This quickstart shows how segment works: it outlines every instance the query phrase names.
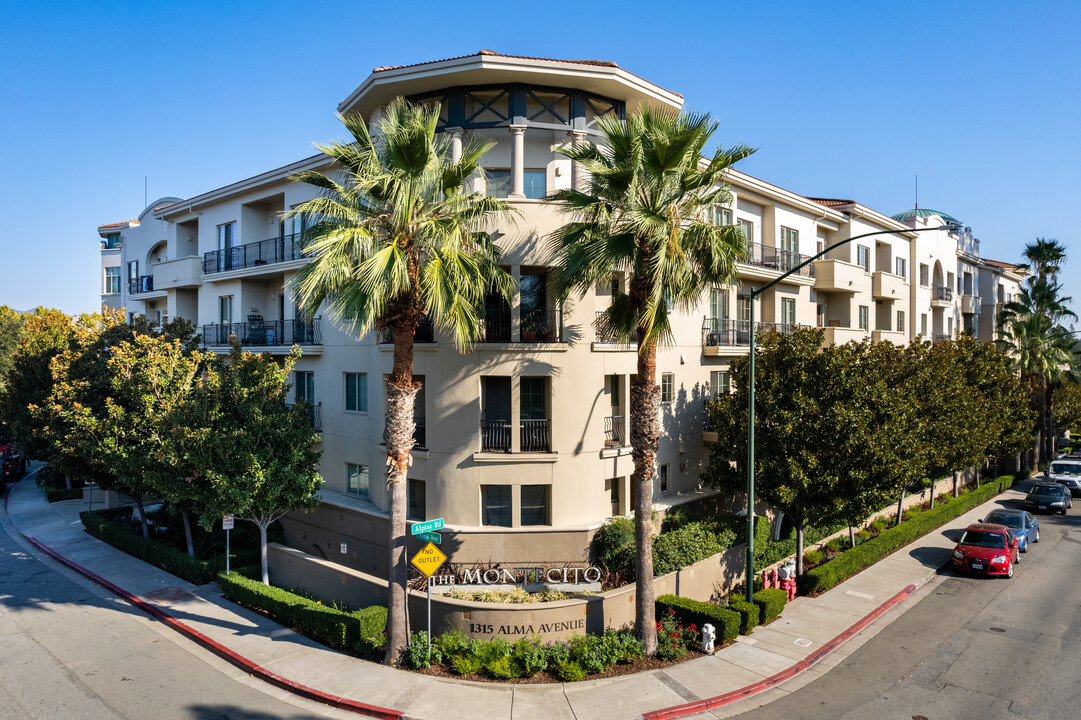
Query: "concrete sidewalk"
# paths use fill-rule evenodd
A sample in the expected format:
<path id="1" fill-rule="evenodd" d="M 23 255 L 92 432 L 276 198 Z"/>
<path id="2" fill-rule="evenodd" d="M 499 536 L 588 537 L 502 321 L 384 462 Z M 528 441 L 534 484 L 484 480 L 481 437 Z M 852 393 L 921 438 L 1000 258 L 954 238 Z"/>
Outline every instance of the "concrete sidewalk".
<path id="1" fill-rule="evenodd" d="M 215 583 L 198 588 L 109 546 L 84 532 L 77 513 L 88 508 L 82 500 L 49 504 L 30 479 L 11 486 L 6 511 L 17 530 L 65 564 L 101 578 L 116 593 L 242 668 L 245 661 L 266 673 L 261 677 L 278 686 L 322 702 L 361 711 L 385 716 L 438 720 L 463 720 L 480 716 L 500 720 L 668 717 L 728 717 L 798 688 L 829 670 L 912 604 L 908 599 L 949 561 L 954 542 L 946 535 L 984 516 L 991 505 L 1020 496 L 1014 489 L 973 510 L 815 599 L 796 598 L 775 622 L 715 653 L 661 670 L 608 679 L 549 685 L 506 685 L 435 678 L 362 661 L 331 650 L 224 599 Z"/>

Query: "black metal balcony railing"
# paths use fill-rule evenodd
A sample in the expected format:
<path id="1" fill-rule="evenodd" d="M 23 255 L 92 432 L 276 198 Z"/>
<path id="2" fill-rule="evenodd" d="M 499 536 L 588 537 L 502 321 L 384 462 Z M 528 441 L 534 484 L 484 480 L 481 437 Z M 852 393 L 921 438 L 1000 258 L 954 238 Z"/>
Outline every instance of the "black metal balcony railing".
<path id="1" fill-rule="evenodd" d="M 509 307 L 490 307 L 486 307 L 484 322 L 484 342 L 511 342 L 511 311 Z"/>
<path id="2" fill-rule="evenodd" d="M 620 415 L 618 416 L 609 416 L 604 419 L 605 425 L 605 447 L 621 447 L 625 445 L 624 438 L 624 416 Z"/>
<path id="3" fill-rule="evenodd" d="M 322 432 L 321 412 L 321 403 L 311 404 L 304 402 L 302 405 L 303 410 L 306 414 L 313 431 L 318 432 Z"/>
<path id="4" fill-rule="evenodd" d="M 300 345 L 321 345 L 320 318 L 309 320 L 264 321 L 257 324 L 251 323 L 205 324 L 202 333 L 204 347 L 226 346 L 231 344 L 230 336 L 235 336 L 236 342 L 245 347 L 285 346 Z"/>
<path id="5" fill-rule="evenodd" d="M 521 424 L 521 453 L 550 452 L 551 443 L 550 419 L 538 419 L 530 420 L 522 419 Z"/>
<path id="6" fill-rule="evenodd" d="M 300 259 L 303 257 L 302 251 L 301 234 L 298 233 L 204 253 L 203 268 L 204 275 L 260 266 Z"/>
<path id="7" fill-rule="evenodd" d="M 520 338 L 522 343 L 543 342 L 554 342 L 559 334 L 554 312 L 545 308 L 535 308 L 522 310 L 520 320 Z"/>
<path id="8" fill-rule="evenodd" d="M 749 346 L 751 325 L 749 321 L 744 321 L 721 318 L 706 318 L 703 325 L 703 347 Z M 755 325 L 759 334 L 771 330 L 780 332 L 786 335 L 791 334 L 795 329 L 804 326 L 788 323 L 756 322 Z"/>
<path id="9" fill-rule="evenodd" d="M 953 297 L 952 287 L 940 285 L 934 285 L 932 289 L 932 300 L 939 301 L 952 301 Z"/>
<path id="10" fill-rule="evenodd" d="M 932 337 L 933 343 L 937 343 L 946 341 L 951 339 L 951 335 L 947 333 L 934 333 Z"/>
<path id="11" fill-rule="evenodd" d="M 511 452 L 511 425 L 509 420 L 481 420 L 481 439 L 482 451 L 489 452 Z"/>
<path id="12" fill-rule="evenodd" d="M 153 291 L 153 275 L 145 275 L 129 280 L 128 291 L 129 295 L 134 295 Z"/>
<path id="13" fill-rule="evenodd" d="M 432 320 L 426 316 L 422 316 L 418 321 L 417 327 L 414 333 L 414 343 L 434 343 L 434 325 Z M 392 343 L 394 339 L 393 328 L 385 328 L 378 333 L 378 343 Z"/>
<path id="14" fill-rule="evenodd" d="M 785 272 L 810 259 L 809 256 L 757 243 L 749 243 L 743 258 L 739 261 L 745 264 Z M 797 274 L 804 277 L 814 277 L 813 264 L 809 264 L 799 270 Z"/>
<path id="15" fill-rule="evenodd" d="M 596 342 L 602 344 L 618 344 L 620 341 L 614 329 L 602 321 L 603 312 L 596 312 L 595 331 Z"/>
<path id="16" fill-rule="evenodd" d="M 414 418 L 414 422 L 415 426 L 413 434 L 414 440 L 414 448 L 421 449 L 427 449 L 426 438 L 426 422 L 425 418 Z"/>

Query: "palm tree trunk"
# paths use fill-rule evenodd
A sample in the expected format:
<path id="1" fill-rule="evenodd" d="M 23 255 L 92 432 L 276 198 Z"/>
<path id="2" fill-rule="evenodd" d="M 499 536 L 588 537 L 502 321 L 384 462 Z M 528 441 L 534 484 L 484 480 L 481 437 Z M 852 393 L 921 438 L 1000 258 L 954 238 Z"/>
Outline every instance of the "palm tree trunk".
<path id="1" fill-rule="evenodd" d="M 1045 378 L 1044 387 L 1044 426 L 1045 460 L 1050 461 L 1054 456 L 1054 434 L 1052 410 L 1053 410 L 1053 388 L 1051 383 Z"/>
<path id="2" fill-rule="evenodd" d="M 657 636 L 655 614 L 655 594 L 652 549 L 652 512 L 653 478 L 659 438 L 658 423 L 660 389 L 656 383 L 656 341 L 645 344 L 640 333 L 638 345 L 637 377 L 631 388 L 631 442 L 634 465 L 632 484 L 637 490 L 635 513 L 636 551 L 636 632 L 648 657 L 657 652 Z"/>
<path id="3" fill-rule="evenodd" d="M 406 552 L 406 484 L 414 438 L 414 403 L 420 385 L 413 383 L 414 337 L 417 321 L 415 316 L 394 323 L 394 353 L 392 373 L 386 384 L 387 400 L 387 415 L 384 435 L 387 451 L 387 485 L 389 504 L 390 532 L 388 542 L 388 610 L 385 664 L 392 666 L 398 665 L 409 639 L 406 611 L 408 571 Z"/>

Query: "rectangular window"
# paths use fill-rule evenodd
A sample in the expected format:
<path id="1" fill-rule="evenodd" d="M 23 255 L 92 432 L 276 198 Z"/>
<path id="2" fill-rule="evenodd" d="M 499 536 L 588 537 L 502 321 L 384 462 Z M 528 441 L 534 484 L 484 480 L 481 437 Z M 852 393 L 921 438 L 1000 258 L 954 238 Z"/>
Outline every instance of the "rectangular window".
<path id="1" fill-rule="evenodd" d="M 799 253 L 799 236 L 797 230 L 783 226 L 780 226 L 780 248 L 783 252 L 790 253 L 794 255 Z"/>
<path id="2" fill-rule="evenodd" d="M 367 397 L 367 373 L 345 373 L 345 408 L 347 412 L 367 412 L 368 408 Z"/>
<path id="3" fill-rule="evenodd" d="M 121 279 L 120 275 L 121 269 L 118 267 L 105 268 L 103 294 L 119 294 L 121 291 Z"/>
<path id="4" fill-rule="evenodd" d="M 613 297 L 619 294 L 620 283 L 620 279 L 618 275 L 613 275 L 610 282 L 610 293 Z"/>
<path id="5" fill-rule="evenodd" d="M 488 169 L 485 173 L 487 185 L 487 196 L 497 198 L 507 198 L 510 192 L 511 174 L 509 169 Z"/>
<path id="6" fill-rule="evenodd" d="M 550 486 L 546 485 L 522 485 L 521 490 L 521 499 L 520 522 L 521 526 L 534 526 L 550 524 L 548 516 L 548 501 Z"/>
<path id="7" fill-rule="evenodd" d="M 923 287 L 927 287 L 929 283 L 929 265 L 920 263 L 919 268 L 919 284 Z"/>
<path id="8" fill-rule="evenodd" d="M 522 377 L 520 388 L 520 419 L 529 420 L 540 420 L 547 419 L 546 406 L 546 377 Z"/>
<path id="9" fill-rule="evenodd" d="M 669 491 L 669 464 L 665 464 L 658 467 L 658 485 L 662 494 L 667 494 Z"/>
<path id="10" fill-rule="evenodd" d="M 865 272 L 869 272 L 870 264 L 870 251 L 868 247 L 861 245 L 857 245 L 857 264 L 864 268 Z"/>
<path id="11" fill-rule="evenodd" d="M 748 244 L 749 244 L 754 242 L 754 225 L 752 221 L 744 219 L 738 219 L 737 223 L 742 233 Z"/>
<path id="12" fill-rule="evenodd" d="M 425 481 L 409 478 L 407 481 L 407 518 L 415 520 L 426 520 L 426 486 Z"/>
<path id="13" fill-rule="evenodd" d="M 368 466 L 350 463 L 346 463 L 346 492 L 350 494 L 366 498 L 370 498 L 370 478 Z"/>
<path id="14" fill-rule="evenodd" d="M 136 281 L 139 275 L 138 268 L 139 264 L 138 261 L 130 261 L 127 263 L 128 271 L 128 281 Z"/>
<path id="15" fill-rule="evenodd" d="M 906 259 L 899 257 L 895 259 L 895 274 L 905 279 L 907 270 L 906 263 Z"/>
<path id="16" fill-rule="evenodd" d="M 119 245 L 120 237 L 120 233 L 111 233 L 106 235 L 105 239 L 103 243 L 105 249 L 116 249 Z"/>
<path id="17" fill-rule="evenodd" d="M 609 375 L 611 406 L 616 409 L 620 403 L 620 375 Z"/>
<path id="18" fill-rule="evenodd" d="M 311 405 L 314 405 L 314 372 L 310 371 L 294 371 L 294 380 L 295 402 L 306 402 Z"/>
<path id="19" fill-rule="evenodd" d="M 219 296 L 219 322 L 223 325 L 227 325 L 233 323 L 233 296 Z"/>
<path id="20" fill-rule="evenodd" d="M 709 308 L 710 318 L 714 320 L 728 319 L 728 289 L 720 287 L 712 287 L 710 291 L 710 303 Z"/>
<path id="21" fill-rule="evenodd" d="M 725 226 L 732 225 L 733 216 L 731 209 L 718 206 L 712 206 L 706 213 L 708 222 L 718 226 Z"/>
<path id="22" fill-rule="evenodd" d="M 661 402 L 674 402 L 674 373 L 662 373 L 661 390 L 662 388 Z"/>
<path id="23" fill-rule="evenodd" d="M 927 315 L 921 313 L 921 332 L 920 334 L 926 337 L 928 328 Z"/>
<path id="24" fill-rule="evenodd" d="M 781 323 L 787 325 L 794 325 L 796 322 L 796 302 L 794 298 L 782 298 L 781 305 Z"/>
<path id="25" fill-rule="evenodd" d="M 307 214 L 303 213 L 292 217 L 292 233 L 298 236 L 302 235 L 305 231 L 311 227 L 311 223 Z"/>
<path id="26" fill-rule="evenodd" d="M 858 306 L 858 327 L 862 330 L 867 330 L 869 326 L 869 306 Z"/>
<path id="27" fill-rule="evenodd" d="M 512 527 L 511 485 L 482 485 L 483 511 L 482 523 L 486 526 Z"/>
<path id="28" fill-rule="evenodd" d="M 897 325 L 896 330 L 899 332 L 905 332 L 905 311 L 897 311 L 896 315 Z"/>
<path id="29" fill-rule="evenodd" d="M 218 226 L 218 250 L 225 250 L 235 246 L 235 222 L 232 222 Z"/>
<path id="30" fill-rule="evenodd" d="M 730 393 L 730 380 L 729 371 L 726 370 L 722 371 L 711 371 L 710 376 L 710 391 L 713 398 Z"/>
<path id="31" fill-rule="evenodd" d="M 546 170 L 542 169 L 526 169 L 523 174 L 524 186 L 523 191 L 527 199 L 543 199 L 546 195 Z"/>

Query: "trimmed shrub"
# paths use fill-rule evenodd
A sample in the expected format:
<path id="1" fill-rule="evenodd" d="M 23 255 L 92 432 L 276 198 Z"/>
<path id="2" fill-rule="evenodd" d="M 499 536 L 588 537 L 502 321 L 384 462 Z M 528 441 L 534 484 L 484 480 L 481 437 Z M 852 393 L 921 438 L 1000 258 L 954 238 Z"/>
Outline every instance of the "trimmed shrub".
<path id="1" fill-rule="evenodd" d="M 493 678 L 506 680 L 521 677 L 523 673 L 523 668 L 513 656 L 502 656 L 488 663 L 485 667 L 486 672 Z"/>
<path id="2" fill-rule="evenodd" d="M 812 594 L 824 592 L 876 562 L 901 547 L 937 528 L 1012 486 L 1014 480 L 1012 476 L 1004 476 L 998 479 L 986 482 L 978 489 L 958 498 L 939 504 L 935 508 L 916 513 L 909 512 L 909 516 L 904 522 L 881 533 L 876 537 L 808 571 L 805 576 L 807 591 Z"/>
<path id="3" fill-rule="evenodd" d="M 601 637 L 598 651 L 608 668 L 615 664 L 627 664 L 632 663 L 643 656 L 643 649 L 641 643 L 635 637 L 633 633 L 628 631 L 607 629 Z"/>
<path id="4" fill-rule="evenodd" d="M 759 623 L 760 613 L 760 608 L 758 604 L 741 599 L 731 599 L 728 604 L 729 609 L 739 613 L 741 621 L 740 626 L 740 633 L 745 635 L 750 634 Z"/>
<path id="5" fill-rule="evenodd" d="M 825 554 L 823 551 L 815 550 L 810 550 L 804 553 L 804 561 L 806 565 L 814 566 L 822 563 L 825 559 Z"/>
<path id="6" fill-rule="evenodd" d="M 453 670 L 460 675 L 469 675 L 480 671 L 484 666 L 481 658 L 473 654 L 462 654 L 454 657 L 451 663 Z"/>
<path id="7" fill-rule="evenodd" d="M 386 630 L 386 607 L 375 606 L 355 611 L 349 611 L 323 605 L 319 602 L 280 588 L 265 585 L 257 581 L 234 572 L 227 575 L 221 572 L 218 576 L 218 583 L 226 597 L 235 602 L 265 612 L 276 621 L 288 626 L 295 627 L 303 634 L 333 647 L 341 648 L 354 647 L 363 639 L 373 638 Z"/>
<path id="8" fill-rule="evenodd" d="M 569 648 L 565 643 L 559 642 L 555 642 L 546 646 L 549 667 L 554 667 L 569 660 L 570 654 Z"/>
<path id="9" fill-rule="evenodd" d="M 785 607 L 787 600 L 787 592 L 779 588 L 772 588 L 768 589 L 764 589 L 754 593 L 753 598 L 755 604 L 760 610 L 760 620 L 762 624 L 769 623 L 778 617 Z"/>
<path id="10" fill-rule="evenodd" d="M 669 594 L 658 596 L 656 603 L 658 614 L 672 609 L 684 624 L 695 624 L 699 630 L 703 624 L 709 623 L 713 625 L 721 643 L 726 643 L 731 641 L 739 634 L 742 621 L 741 616 L 737 611 L 703 602 Z"/>
<path id="11" fill-rule="evenodd" d="M 715 531 L 702 522 L 690 522 L 672 531 L 663 533 L 655 538 L 652 545 L 653 551 L 654 574 L 659 576 L 682 568 L 721 552 L 731 546 L 736 538 L 735 533 L 726 528 L 719 531 Z"/>
<path id="12" fill-rule="evenodd" d="M 517 641 L 514 646 L 514 657 L 521 667 L 525 676 L 531 677 L 548 668 L 548 650 L 540 644 L 539 636 L 528 639 L 524 638 Z"/>
<path id="13" fill-rule="evenodd" d="M 52 503 L 62 501 L 79 499 L 83 499 L 83 488 L 79 487 L 70 489 L 66 488 L 46 487 L 45 491 L 47 502 Z"/>
<path id="14" fill-rule="evenodd" d="M 600 638 L 594 635 L 582 635 L 572 634 L 568 644 L 570 652 L 570 659 L 575 662 L 588 674 L 594 674 L 604 672 L 607 668 L 598 650 L 600 643 Z"/>
<path id="15" fill-rule="evenodd" d="M 576 682 L 586 677 L 587 673 L 578 663 L 572 660 L 567 660 L 556 665 L 555 670 L 559 677 L 566 682 Z"/>
<path id="16" fill-rule="evenodd" d="M 115 524 L 93 511 L 82 511 L 80 517 L 87 532 L 110 545 L 124 552 L 196 585 L 202 585 L 213 581 L 216 572 L 208 563 L 190 556 L 186 553 L 152 539 L 147 539 Z"/>

